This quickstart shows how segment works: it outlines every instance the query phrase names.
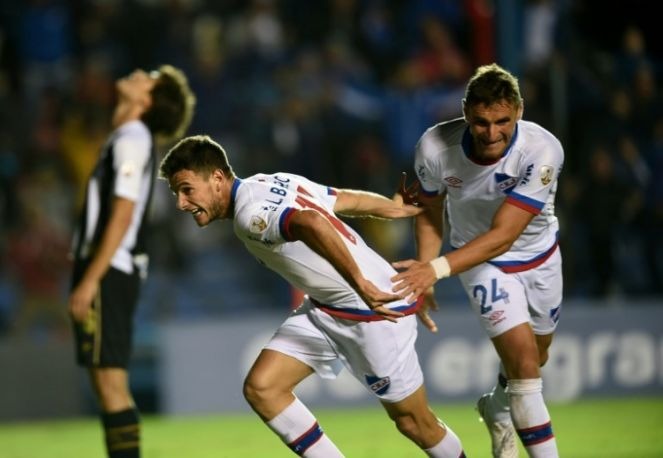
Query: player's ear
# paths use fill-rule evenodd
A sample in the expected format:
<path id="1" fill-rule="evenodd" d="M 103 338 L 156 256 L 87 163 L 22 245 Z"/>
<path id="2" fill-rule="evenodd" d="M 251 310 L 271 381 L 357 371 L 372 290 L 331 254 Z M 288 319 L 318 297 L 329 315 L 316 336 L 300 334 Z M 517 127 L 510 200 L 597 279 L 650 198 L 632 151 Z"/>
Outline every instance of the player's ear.
<path id="1" fill-rule="evenodd" d="M 462 108 L 463 116 L 466 122 L 468 122 L 467 115 L 467 107 L 466 100 L 464 97 L 462 100 Z"/>
<path id="2" fill-rule="evenodd" d="M 223 171 L 222 170 L 217 168 L 212 173 L 212 175 L 215 181 L 221 183 L 227 179 L 227 178 Z"/>
<path id="3" fill-rule="evenodd" d="M 517 115 L 517 119 L 518 121 L 522 119 L 523 114 L 524 110 L 524 101 L 522 98 L 520 102 L 520 106 L 518 109 Z"/>

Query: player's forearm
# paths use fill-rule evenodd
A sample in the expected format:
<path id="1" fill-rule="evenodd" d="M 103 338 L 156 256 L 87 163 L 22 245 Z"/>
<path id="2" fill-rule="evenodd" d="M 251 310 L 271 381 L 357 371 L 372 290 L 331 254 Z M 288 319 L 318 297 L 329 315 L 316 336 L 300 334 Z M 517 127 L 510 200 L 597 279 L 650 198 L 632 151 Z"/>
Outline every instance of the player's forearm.
<path id="1" fill-rule="evenodd" d="M 367 191 L 351 190 L 344 189 L 339 191 L 334 209 L 335 213 L 341 214 L 345 216 L 360 217 L 373 217 L 390 219 L 410 216 L 404 209 L 402 201 L 398 202 L 376 193 Z"/>
<path id="2" fill-rule="evenodd" d="M 457 274 L 468 270 L 482 263 L 490 260 L 508 251 L 514 241 L 493 234 L 489 231 L 464 245 L 464 246 L 456 250 L 446 253 L 445 255 L 450 267 L 451 274 Z"/>
<path id="3" fill-rule="evenodd" d="M 452 275 L 463 272 L 503 254 L 510 250 L 513 244 L 522 233 L 533 218 L 533 214 L 505 202 L 496 213 L 490 230 L 465 244 L 460 248 L 445 255 L 450 267 Z"/>
<path id="4" fill-rule="evenodd" d="M 432 211 L 428 210 L 415 218 L 415 238 L 417 259 L 421 261 L 428 261 L 439 256 L 442 247 L 443 241 L 442 219 L 440 213 L 436 213 Z"/>

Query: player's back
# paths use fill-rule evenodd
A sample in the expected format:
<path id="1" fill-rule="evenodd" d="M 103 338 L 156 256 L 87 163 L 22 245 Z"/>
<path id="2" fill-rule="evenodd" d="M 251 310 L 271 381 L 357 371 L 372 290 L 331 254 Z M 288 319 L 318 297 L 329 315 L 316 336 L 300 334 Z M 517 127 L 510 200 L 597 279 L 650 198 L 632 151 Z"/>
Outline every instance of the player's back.
<path id="1" fill-rule="evenodd" d="M 290 219 L 296 210 L 312 209 L 323 215 L 337 232 L 365 277 L 383 291 L 390 291 L 392 287 L 390 278 L 397 273 L 391 265 L 365 243 L 358 233 L 333 213 L 337 191 L 333 188 L 318 184 L 298 175 L 283 173 L 271 175 L 260 174 L 237 181 L 233 191 L 233 198 L 235 205 L 235 232 L 249 250 L 260 262 L 278 273 L 291 283 L 321 303 L 345 308 L 368 309 L 366 305 L 354 290 L 329 262 L 316 253 L 303 242 L 294 240 L 290 231 Z M 403 305 L 402 301 L 393 305 Z"/>

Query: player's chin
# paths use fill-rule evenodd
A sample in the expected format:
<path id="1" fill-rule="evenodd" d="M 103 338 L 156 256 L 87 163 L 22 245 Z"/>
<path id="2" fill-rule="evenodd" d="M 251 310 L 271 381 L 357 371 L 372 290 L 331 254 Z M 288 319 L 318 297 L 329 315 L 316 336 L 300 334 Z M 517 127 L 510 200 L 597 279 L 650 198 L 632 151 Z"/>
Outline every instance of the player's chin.
<path id="1" fill-rule="evenodd" d="M 198 215 L 193 217 L 196 223 L 199 227 L 204 227 L 208 225 L 210 223 L 210 219 L 203 215 Z"/>

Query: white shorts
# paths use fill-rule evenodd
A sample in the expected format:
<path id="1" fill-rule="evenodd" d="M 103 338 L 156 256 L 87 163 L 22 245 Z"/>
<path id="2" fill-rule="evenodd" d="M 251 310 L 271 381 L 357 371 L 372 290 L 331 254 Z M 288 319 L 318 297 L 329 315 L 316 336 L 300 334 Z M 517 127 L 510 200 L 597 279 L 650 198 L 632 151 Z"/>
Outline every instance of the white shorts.
<path id="1" fill-rule="evenodd" d="M 417 335 L 417 326 L 416 315 L 410 315 L 399 319 L 396 324 L 386 320 L 365 322 L 336 318 L 322 311 L 305 298 L 301 306 L 294 311 L 278 329 L 265 348 L 277 351 L 293 357 L 314 369 L 322 378 L 335 379 L 344 366 L 371 392 L 381 400 L 392 403 L 401 401 L 416 391 L 423 384 L 423 377 L 415 347 Z"/>
<path id="2" fill-rule="evenodd" d="M 489 337 L 493 338 L 520 324 L 529 322 L 537 336 L 554 333 L 560 315 L 563 287 L 560 251 L 559 247 L 544 263 L 533 269 L 516 273 L 505 273 L 496 267 L 487 263 L 483 263 L 459 275 L 462 284 L 469 298 L 473 309 L 478 313 L 481 323 Z"/>

